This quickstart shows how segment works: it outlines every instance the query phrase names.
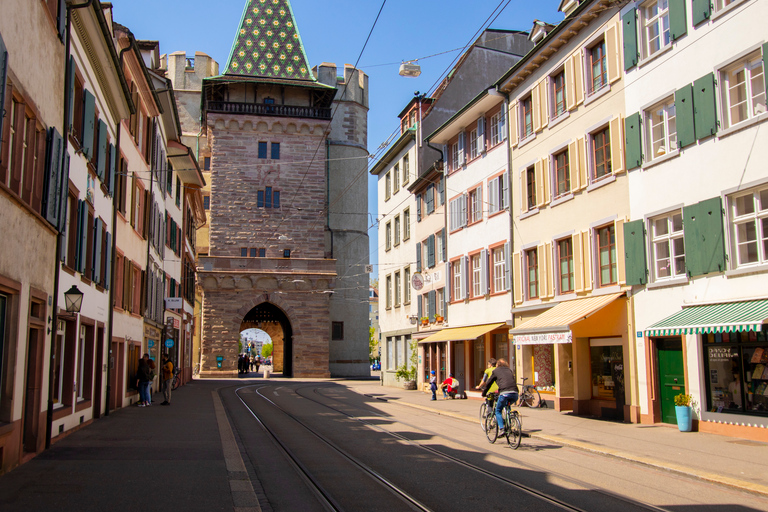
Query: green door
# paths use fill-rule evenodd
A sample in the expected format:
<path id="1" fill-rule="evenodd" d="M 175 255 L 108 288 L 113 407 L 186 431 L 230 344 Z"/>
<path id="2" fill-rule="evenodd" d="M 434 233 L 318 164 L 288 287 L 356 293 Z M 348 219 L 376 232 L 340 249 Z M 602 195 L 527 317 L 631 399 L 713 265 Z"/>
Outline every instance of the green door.
<path id="1" fill-rule="evenodd" d="M 682 351 L 682 340 L 678 336 L 677 338 L 669 338 L 657 341 L 656 345 L 657 347 L 662 421 L 666 423 L 676 424 L 675 404 L 674 401 L 675 396 L 681 393 L 685 393 L 684 371 Z"/>

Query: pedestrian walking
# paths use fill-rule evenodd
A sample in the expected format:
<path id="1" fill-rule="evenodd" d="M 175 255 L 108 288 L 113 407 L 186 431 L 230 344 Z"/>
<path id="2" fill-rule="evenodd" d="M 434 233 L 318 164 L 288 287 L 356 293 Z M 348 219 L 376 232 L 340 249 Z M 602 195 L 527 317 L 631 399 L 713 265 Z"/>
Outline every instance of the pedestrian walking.
<path id="1" fill-rule="evenodd" d="M 151 381 L 151 370 L 148 363 L 149 357 L 147 353 L 139 361 L 136 377 L 137 387 L 139 394 L 139 401 L 137 405 L 140 407 L 144 407 L 149 405 L 148 393 L 149 385 Z"/>
<path id="2" fill-rule="evenodd" d="M 163 379 L 163 387 L 164 401 L 159 405 L 170 405 L 172 385 L 173 376 L 173 372 L 174 366 L 168 354 L 163 355 L 162 375 Z"/>
<path id="3" fill-rule="evenodd" d="M 156 365 L 154 360 L 150 358 L 148 354 L 145 354 L 148 364 L 150 371 L 150 379 L 148 383 L 146 396 L 148 404 L 146 404 L 151 406 L 152 402 L 152 398 L 154 378 L 157 376 Z"/>

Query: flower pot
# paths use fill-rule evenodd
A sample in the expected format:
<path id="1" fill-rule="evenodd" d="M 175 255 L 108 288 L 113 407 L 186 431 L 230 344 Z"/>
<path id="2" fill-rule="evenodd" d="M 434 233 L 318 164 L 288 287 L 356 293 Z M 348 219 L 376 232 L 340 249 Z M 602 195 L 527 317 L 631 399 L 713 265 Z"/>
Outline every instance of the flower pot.
<path id="1" fill-rule="evenodd" d="M 405 390 L 415 390 L 416 388 L 416 382 L 414 381 L 406 381 L 403 386 Z"/>
<path id="2" fill-rule="evenodd" d="M 679 430 L 682 432 L 690 432 L 692 429 L 692 408 L 689 406 L 675 406 L 676 416 Z"/>

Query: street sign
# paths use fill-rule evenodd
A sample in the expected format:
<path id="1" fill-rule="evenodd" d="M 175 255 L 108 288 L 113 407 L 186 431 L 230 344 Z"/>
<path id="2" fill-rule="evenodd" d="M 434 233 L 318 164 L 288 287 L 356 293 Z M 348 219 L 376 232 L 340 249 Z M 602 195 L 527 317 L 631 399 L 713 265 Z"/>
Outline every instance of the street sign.
<path id="1" fill-rule="evenodd" d="M 182 297 L 168 297 L 165 299 L 166 303 L 166 308 L 169 309 L 179 309 L 183 307 L 182 301 Z"/>
<path id="2" fill-rule="evenodd" d="M 169 338 L 165 340 L 165 347 L 168 348 L 172 348 L 174 345 L 174 340 Z"/>
<path id="3" fill-rule="evenodd" d="M 368 264 L 366 265 L 365 266 L 365 273 L 372 273 L 373 271 L 373 265 L 369 264 Z"/>
<path id="4" fill-rule="evenodd" d="M 149 339 L 148 342 L 148 346 L 149 348 L 153 348 L 155 344 L 154 340 Z"/>

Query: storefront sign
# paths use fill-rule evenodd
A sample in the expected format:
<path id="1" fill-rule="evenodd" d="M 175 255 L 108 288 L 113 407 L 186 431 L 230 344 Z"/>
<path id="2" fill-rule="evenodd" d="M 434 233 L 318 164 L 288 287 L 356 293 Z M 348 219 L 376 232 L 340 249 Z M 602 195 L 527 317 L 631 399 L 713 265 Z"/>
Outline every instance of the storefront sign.
<path id="1" fill-rule="evenodd" d="M 737 353 L 734 349 L 736 347 L 708 347 L 709 357 L 709 362 L 723 362 L 730 361 L 733 357 L 737 357 Z"/>
<path id="2" fill-rule="evenodd" d="M 534 334 L 517 334 L 513 335 L 513 340 L 515 344 L 520 345 L 552 344 L 572 343 L 572 334 L 569 330 L 565 332 Z"/>
<path id="3" fill-rule="evenodd" d="M 416 291 L 420 291 L 423 287 L 424 285 L 424 281 L 421 273 L 417 272 L 412 275 L 412 286 Z"/>
<path id="4" fill-rule="evenodd" d="M 166 300 L 166 308 L 169 309 L 178 309 L 182 308 L 182 298 L 180 297 L 168 297 L 164 300 Z"/>

